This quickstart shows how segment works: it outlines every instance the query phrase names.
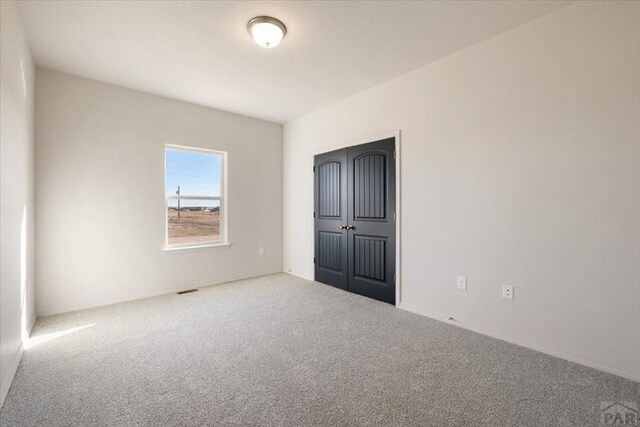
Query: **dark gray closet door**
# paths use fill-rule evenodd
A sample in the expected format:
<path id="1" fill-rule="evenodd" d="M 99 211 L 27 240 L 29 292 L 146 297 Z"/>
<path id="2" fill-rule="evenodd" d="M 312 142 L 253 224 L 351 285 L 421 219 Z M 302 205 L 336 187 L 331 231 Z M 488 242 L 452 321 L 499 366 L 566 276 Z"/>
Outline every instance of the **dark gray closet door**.
<path id="1" fill-rule="evenodd" d="M 314 213 L 315 265 L 315 280 L 334 286 L 341 289 L 347 290 L 348 276 L 347 233 L 346 229 L 347 219 L 347 148 L 315 156 L 314 163 L 314 203 L 315 209 Z"/>
<path id="2" fill-rule="evenodd" d="M 315 197 L 314 202 L 315 280 L 346 290 L 389 303 L 395 304 L 395 184 L 395 138 L 383 140 L 317 155 L 314 164 L 314 177 Z"/>
<path id="3" fill-rule="evenodd" d="M 371 143 L 348 148 L 348 198 L 349 202 L 348 217 L 349 291 L 390 303 L 395 305 L 395 182 L 394 137 Z"/>

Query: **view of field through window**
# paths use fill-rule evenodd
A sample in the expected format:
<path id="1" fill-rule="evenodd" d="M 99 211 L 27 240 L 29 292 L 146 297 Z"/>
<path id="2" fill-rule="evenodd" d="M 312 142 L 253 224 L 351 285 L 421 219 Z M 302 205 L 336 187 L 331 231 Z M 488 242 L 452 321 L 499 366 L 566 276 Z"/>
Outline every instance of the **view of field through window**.
<path id="1" fill-rule="evenodd" d="M 185 150 L 176 148 L 166 148 L 166 160 L 165 192 L 167 200 L 167 241 L 168 245 L 179 244 L 196 244 L 220 241 L 221 235 L 220 231 L 221 179 L 222 155 L 215 153 Z"/>

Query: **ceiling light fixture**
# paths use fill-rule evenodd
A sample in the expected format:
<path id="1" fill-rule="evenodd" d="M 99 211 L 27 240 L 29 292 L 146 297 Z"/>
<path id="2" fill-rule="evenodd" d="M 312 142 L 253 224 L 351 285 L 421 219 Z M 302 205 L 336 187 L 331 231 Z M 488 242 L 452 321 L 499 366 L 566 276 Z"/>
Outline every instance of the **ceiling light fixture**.
<path id="1" fill-rule="evenodd" d="M 256 44 L 264 48 L 273 48 L 278 46 L 287 33 L 287 30 L 284 24 L 279 20 L 275 18 L 267 16 L 259 16 L 250 20 L 247 25 L 247 29 L 252 36 Z"/>

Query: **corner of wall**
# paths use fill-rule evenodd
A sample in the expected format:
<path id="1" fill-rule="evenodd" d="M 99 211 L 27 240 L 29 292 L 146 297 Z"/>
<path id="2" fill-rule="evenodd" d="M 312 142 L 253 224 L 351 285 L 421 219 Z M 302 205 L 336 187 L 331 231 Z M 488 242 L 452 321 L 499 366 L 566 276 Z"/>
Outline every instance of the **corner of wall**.
<path id="1" fill-rule="evenodd" d="M 4 402 L 17 371 L 24 349 L 24 341 L 29 335 L 36 319 L 34 307 L 35 298 L 34 263 L 34 85 L 35 67 L 18 12 L 14 1 L 2 1 L 0 15 L 1 91 L 0 95 L 1 133 L 1 189 L 0 218 L 1 226 L 0 273 L 1 277 L 0 322 L 0 354 L 0 408 Z"/>

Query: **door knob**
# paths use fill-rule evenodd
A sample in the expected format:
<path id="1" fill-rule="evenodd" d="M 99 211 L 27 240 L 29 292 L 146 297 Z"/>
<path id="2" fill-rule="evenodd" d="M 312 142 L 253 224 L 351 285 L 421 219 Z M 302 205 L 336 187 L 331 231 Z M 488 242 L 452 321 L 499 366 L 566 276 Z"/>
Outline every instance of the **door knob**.
<path id="1" fill-rule="evenodd" d="M 347 230 L 348 228 L 348 226 L 346 225 L 341 225 L 340 228 L 340 230 Z"/>
<path id="2" fill-rule="evenodd" d="M 346 230 L 354 230 L 355 228 L 355 227 L 351 225 L 347 225 L 346 228 Z"/>

